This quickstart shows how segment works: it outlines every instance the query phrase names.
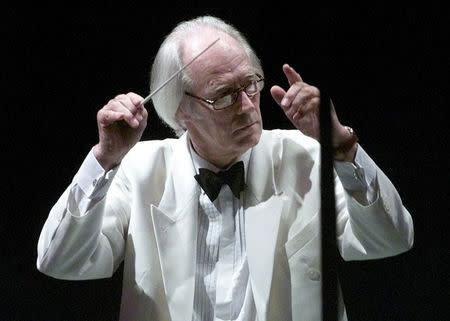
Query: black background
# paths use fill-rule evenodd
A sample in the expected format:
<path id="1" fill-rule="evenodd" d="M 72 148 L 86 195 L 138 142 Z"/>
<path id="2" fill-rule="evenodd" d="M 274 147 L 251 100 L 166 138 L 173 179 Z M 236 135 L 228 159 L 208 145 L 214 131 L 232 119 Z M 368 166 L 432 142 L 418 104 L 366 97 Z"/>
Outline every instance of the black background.
<path id="1" fill-rule="evenodd" d="M 68 5 L 2 9 L 2 70 L 2 166 L 1 207 L 0 320 L 117 320 L 120 305 L 121 269 L 110 279 L 72 282 L 56 280 L 39 273 L 35 268 L 37 239 L 50 208 L 69 183 L 87 153 L 97 140 L 96 111 L 117 94 L 133 91 L 144 96 L 148 93 L 148 75 L 153 58 L 164 36 L 180 21 L 204 14 L 216 15 L 232 23 L 245 34 L 262 60 L 267 80 L 261 103 L 265 129 L 292 127 L 266 90 L 273 84 L 287 85 L 280 66 L 287 62 L 299 71 L 305 82 L 319 86 L 327 84 L 342 122 L 352 126 L 358 133 L 361 144 L 396 185 L 415 222 L 415 244 L 412 250 L 396 257 L 363 262 L 341 262 L 339 271 L 350 320 L 448 320 L 448 254 L 447 219 L 449 139 L 446 112 L 449 106 L 449 10 L 443 5 L 396 7 L 385 5 L 369 6 L 309 7 L 297 2 L 297 10 L 288 6 L 255 7 L 251 9 L 230 5 L 227 9 L 179 4 L 164 8 L 121 6 L 108 3 L 73 8 Z M 142 139 L 157 139 L 172 136 L 171 132 L 161 124 L 153 110 L 149 108 L 149 124 Z"/>

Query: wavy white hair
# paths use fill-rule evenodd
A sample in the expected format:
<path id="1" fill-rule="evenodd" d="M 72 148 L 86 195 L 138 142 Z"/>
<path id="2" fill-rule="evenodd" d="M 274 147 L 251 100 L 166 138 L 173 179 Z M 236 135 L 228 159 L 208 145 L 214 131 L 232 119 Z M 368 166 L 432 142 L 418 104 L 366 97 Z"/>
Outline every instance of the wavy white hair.
<path id="1" fill-rule="evenodd" d="M 202 16 L 190 20 L 179 23 L 166 37 L 160 47 L 154 60 L 151 71 L 150 82 L 150 91 L 154 90 L 174 73 L 182 67 L 182 46 L 187 36 L 191 33 L 200 32 L 204 28 L 216 29 L 227 34 L 239 42 L 248 56 L 252 65 L 256 72 L 263 76 L 264 75 L 260 60 L 243 35 L 232 25 L 216 17 L 210 16 Z M 177 121 L 175 116 L 178 108 L 181 102 L 185 91 L 193 81 L 186 73 L 182 72 L 171 81 L 156 94 L 152 98 L 153 104 L 156 111 L 161 120 L 171 127 L 177 136 L 181 136 L 186 130 Z"/>

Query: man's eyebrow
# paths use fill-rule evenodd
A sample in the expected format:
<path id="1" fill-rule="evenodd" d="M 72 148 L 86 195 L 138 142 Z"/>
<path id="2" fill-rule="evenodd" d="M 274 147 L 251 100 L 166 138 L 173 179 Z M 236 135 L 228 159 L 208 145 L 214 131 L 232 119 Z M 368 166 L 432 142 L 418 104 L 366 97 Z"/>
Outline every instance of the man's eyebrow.
<path id="1" fill-rule="evenodd" d="M 232 84 L 228 83 L 217 83 L 217 85 L 214 85 L 210 88 L 212 92 L 216 93 L 214 94 L 220 94 L 229 91 L 231 92 L 232 91 L 237 88 Z M 242 83 L 249 80 L 255 76 L 255 73 L 251 72 L 248 72 L 245 76 L 241 78 L 237 81 L 234 83 Z"/>

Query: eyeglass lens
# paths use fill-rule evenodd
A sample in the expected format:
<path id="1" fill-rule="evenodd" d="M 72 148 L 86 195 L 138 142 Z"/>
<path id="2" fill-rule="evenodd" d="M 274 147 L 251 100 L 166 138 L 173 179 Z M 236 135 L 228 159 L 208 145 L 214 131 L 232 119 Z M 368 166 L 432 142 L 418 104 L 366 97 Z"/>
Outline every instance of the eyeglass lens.
<path id="1" fill-rule="evenodd" d="M 240 92 L 243 91 L 250 97 L 251 97 L 256 94 L 259 90 L 259 84 L 258 80 L 254 79 L 246 86 L 230 94 L 225 96 L 218 99 L 214 104 L 215 109 L 223 109 L 232 105 L 236 102 Z"/>

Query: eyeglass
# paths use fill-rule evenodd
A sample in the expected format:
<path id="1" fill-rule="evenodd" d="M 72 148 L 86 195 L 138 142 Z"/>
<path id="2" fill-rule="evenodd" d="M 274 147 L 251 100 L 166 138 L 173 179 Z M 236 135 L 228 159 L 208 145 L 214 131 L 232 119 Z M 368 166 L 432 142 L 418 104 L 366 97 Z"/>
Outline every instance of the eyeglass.
<path id="1" fill-rule="evenodd" d="M 257 74 L 256 75 L 257 78 L 252 79 L 249 83 L 230 93 L 218 98 L 214 100 L 202 98 L 192 94 L 188 92 L 185 92 L 186 95 L 200 100 L 212 106 L 213 110 L 221 110 L 231 106 L 235 104 L 238 98 L 241 91 L 244 91 L 249 98 L 251 98 L 261 91 L 264 85 L 264 79 L 261 75 Z"/>

